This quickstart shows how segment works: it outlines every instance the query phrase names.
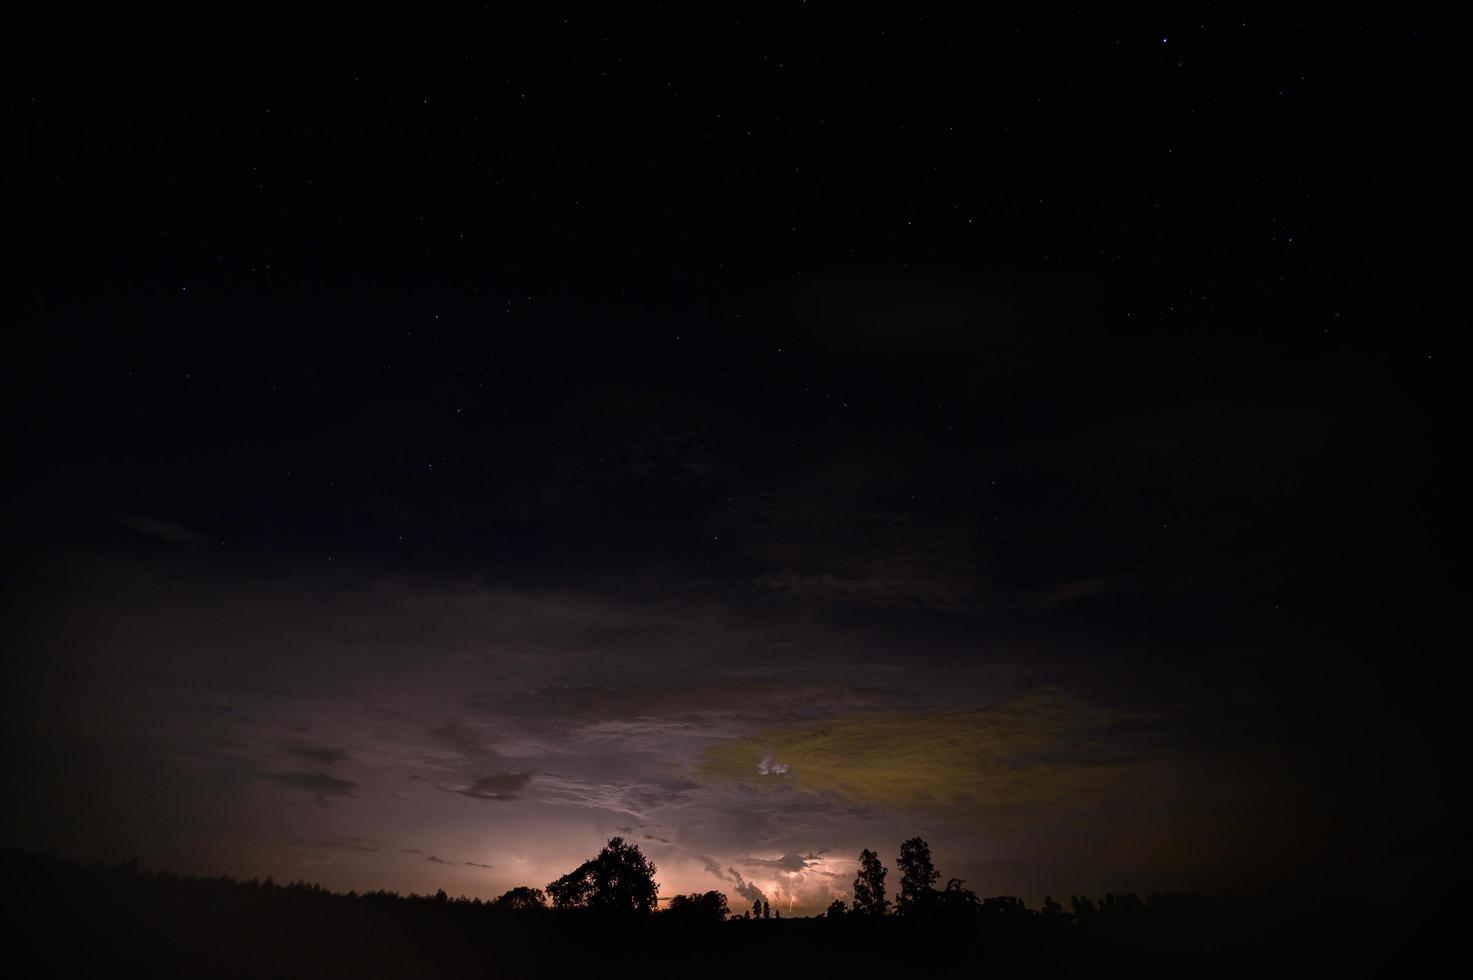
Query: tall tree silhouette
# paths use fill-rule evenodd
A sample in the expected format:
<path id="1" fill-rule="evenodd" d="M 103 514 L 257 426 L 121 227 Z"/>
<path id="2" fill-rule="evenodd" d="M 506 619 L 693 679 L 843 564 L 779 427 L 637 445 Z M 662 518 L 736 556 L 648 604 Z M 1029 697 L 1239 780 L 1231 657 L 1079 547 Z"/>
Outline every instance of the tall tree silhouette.
<path id="1" fill-rule="evenodd" d="M 856 914 L 876 916 L 884 915 L 890 905 L 885 894 L 885 880 L 887 871 L 874 851 L 865 848 L 860 854 L 860 866 L 854 882 L 854 893 L 853 910 Z"/>
<path id="2" fill-rule="evenodd" d="M 653 878 L 657 868 L 642 853 L 637 845 L 627 843 L 620 837 L 613 837 L 595 858 L 548 885 L 546 890 L 556 909 L 583 908 L 609 912 L 652 913 L 656 909 L 658 886 Z"/>
<path id="3" fill-rule="evenodd" d="M 896 912 L 903 914 L 923 914 L 933 910 L 936 896 L 933 886 L 940 876 L 934 865 L 929 845 L 919 835 L 902 843 L 896 867 L 901 871 L 899 891 L 896 902 Z"/>

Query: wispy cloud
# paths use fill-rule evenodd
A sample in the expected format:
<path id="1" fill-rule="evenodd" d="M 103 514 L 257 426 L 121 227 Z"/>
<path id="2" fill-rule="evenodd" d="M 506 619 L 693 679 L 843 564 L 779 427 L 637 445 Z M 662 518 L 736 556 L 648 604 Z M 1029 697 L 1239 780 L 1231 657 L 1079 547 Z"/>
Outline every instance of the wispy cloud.
<path id="1" fill-rule="evenodd" d="M 750 857 L 744 857 L 740 859 L 741 863 L 750 867 L 759 867 L 791 872 L 802 872 L 819 865 L 818 854 L 801 855 L 796 853 L 788 853 L 777 858 L 769 859 Z"/>
<path id="2" fill-rule="evenodd" d="M 544 774 L 539 780 L 538 798 L 551 803 L 599 809 L 636 818 L 643 821 L 658 809 L 679 803 L 681 794 L 686 790 L 695 788 L 697 784 L 682 780 L 669 781 L 662 784 L 657 778 L 601 781 L 549 774 Z"/>
<path id="3" fill-rule="evenodd" d="M 170 521 L 140 515 L 120 515 L 118 519 L 119 523 L 148 536 L 180 547 L 197 548 L 210 545 L 209 539 L 191 529 Z"/>
<path id="4" fill-rule="evenodd" d="M 760 902 L 766 897 L 758 886 L 745 880 L 743 875 L 735 868 L 727 868 L 727 876 L 732 883 L 737 894 L 748 902 Z"/>
<path id="5" fill-rule="evenodd" d="M 436 742 L 469 758 L 479 758 L 494 757 L 496 753 L 492 746 L 495 736 L 481 728 L 469 725 L 462 721 L 452 719 L 431 730 L 429 734 Z"/>
<path id="6" fill-rule="evenodd" d="M 346 750 L 333 746 L 319 744 L 303 740 L 298 740 L 287 743 L 283 748 L 288 754 L 325 767 L 331 767 L 338 763 L 347 759 L 349 754 Z"/>
<path id="7" fill-rule="evenodd" d="M 289 787 L 311 793 L 315 796 L 319 805 L 326 806 L 330 796 L 353 798 L 356 783 L 320 772 L 293 771 L 295 772 L 269 773 L 264 775 L 265 778 Z"/>
<path id="8" fill-rule="evenodd" d="M 308 847 L 332 850 L 353 851 L 365 853 L 379 853 L 382 849 L 378 840 L 352 835 L 335 835 L 326 837 L 301 840 L 297 842 Z"/>
<path id="9" fill-rule="evenodd" d="M 518 793 L 531 782 L 535 774 L 531 772 L 501 772 L 480 777 L 468 785 L 447 787 L 460 795 L 476 799 L 505 801 L 518 798 Z"/>

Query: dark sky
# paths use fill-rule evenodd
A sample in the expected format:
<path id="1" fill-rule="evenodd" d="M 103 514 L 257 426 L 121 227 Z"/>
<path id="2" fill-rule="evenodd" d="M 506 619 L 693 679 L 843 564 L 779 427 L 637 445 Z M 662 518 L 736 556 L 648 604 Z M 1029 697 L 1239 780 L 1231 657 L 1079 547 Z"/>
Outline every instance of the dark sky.
<path id="1" fill-rule="evenodd" d="M 713 887 L 803 913 L 848 890 L 857 851 L 924 834 L 942 867 L 984 894 L 1296 886 L 1405 891 L 1441 881 L 1466 818 L 1457 766 L 1463 693 L 1452 677 L 1462 450 L 1452 244 L 1464 226 L 1453 53 L 1438 23 L 1240 17 L 1031 21 L 943 7 L 858 17 L 851 4 L 618 17 L 579 7 L 531 21 L 411 22 L 377 8 L 348 26 L 127 23 L 38 28 L 7 67 L 5 176 L 12 310 L 5 342 L 4 843 L 183 870 L 492 896 L 515 884 L 543 884 L 622 832 L 655 858 L 665 894 Z"/>

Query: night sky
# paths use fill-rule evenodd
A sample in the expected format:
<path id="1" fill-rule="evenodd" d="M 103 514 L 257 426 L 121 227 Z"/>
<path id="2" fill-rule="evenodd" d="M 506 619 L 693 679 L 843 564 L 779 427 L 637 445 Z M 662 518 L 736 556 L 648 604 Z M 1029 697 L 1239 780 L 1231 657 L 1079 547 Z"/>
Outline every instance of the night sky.
<path id="1" fill-rule="evenodd" d="M 804 915 L 847 893 L 861 846 L 892 862 L 901 840 L 921 833 L 943 871 L 985 895 L 1177 889 L 1414 892 L 1448 880 L 1466 822 L 1459 631 L 1463 358 L 1452 246 L 1466 234 L 1454 54 L 1438 24 L 1253 17 L 1037 21 L 946 7 L 861 16 L 851 5 L 626 15 L 579 7 L 527 21 L 410 22 L 373 7 L 350 25 L 73 24 L 11 39 L 4 108 L 8 323 L 4 341 L 3 844 L 172 870 L 491 897 L 517 884 L 544 885 L 623 833 L 656 861 L 663 895 L 713 888 Z"/>

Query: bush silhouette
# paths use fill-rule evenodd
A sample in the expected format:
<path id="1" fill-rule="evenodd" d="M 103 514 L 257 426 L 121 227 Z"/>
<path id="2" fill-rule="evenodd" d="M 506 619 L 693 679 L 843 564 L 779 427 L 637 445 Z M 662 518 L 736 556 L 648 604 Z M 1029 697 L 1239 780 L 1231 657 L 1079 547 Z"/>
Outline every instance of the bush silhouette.
<path id="1" fill-rule="evenodd" d="M 508 891 L 493 901 L 492 906 L 498 909 L 512 912 L 543 911 L 547 910 L 547 898 L 543 890 L 526 886 L 519 886 Z"/>
<path id="2" fill-rule="evenodd" d="M 696 893 L 673 896 L 664 914 L 668 918 L 693 924 L 702 923 L 719 923 L 725 921 L 729 914 L 727 898 L 723 893 L 714 890 L 703 893 Z"/>

